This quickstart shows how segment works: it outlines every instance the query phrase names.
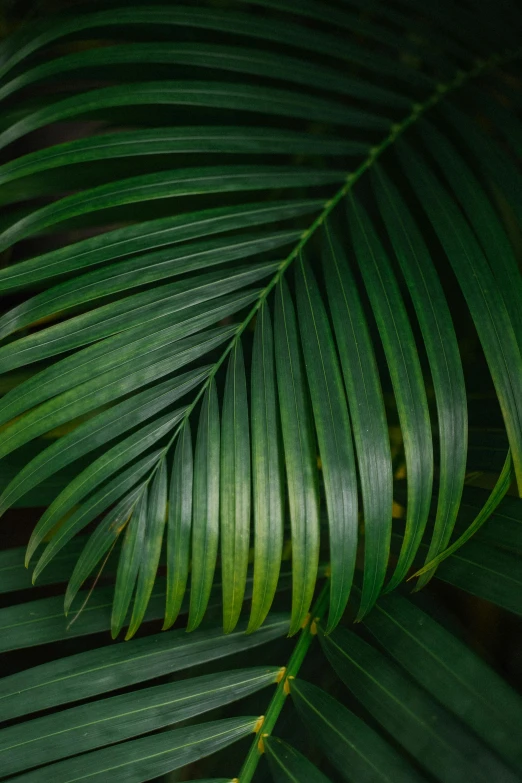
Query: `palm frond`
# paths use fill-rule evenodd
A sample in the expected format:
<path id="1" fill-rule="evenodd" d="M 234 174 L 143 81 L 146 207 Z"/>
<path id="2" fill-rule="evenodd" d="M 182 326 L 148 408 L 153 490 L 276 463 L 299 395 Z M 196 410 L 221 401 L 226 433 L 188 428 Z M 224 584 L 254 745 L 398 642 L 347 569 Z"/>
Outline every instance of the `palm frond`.
<path id="1" fill-rule="evenodd" d="M 292 746 L 273 735 L 279 714 L 288 694 L 307 733 L 344 780 L 351 780 L 355 772 L 360 780 L 422 781 L 427 771 L 440 781 L 458 780 L 468 773 L 476 779 L 518 780 L 522 764 L 518 739 L 511 727 L 518 724 L 522 707 L 520 697 L 483 661 L 454 634 L 411 601 L 396 595 L 382 596 L 363 623 L 385 654 L 357 634 L 340 627 L 328 636 L 316 624 L 327 608 L 328 590 L 324 590 L 286 665 L 258 665 L 203 673 L 110 696 L 110 692 L 215 662 L 220 668 L 224 658 L 257 649 L 286 635 L 289 628 L 289 616 L 270 615 L 261 629 L 246 635 L 246 621 L 225 636 L 218 625 L 186 634 L 183 629 L 66 656 L 4 678 L 0 683 L 0 699 L 4 719 L 27 716 L 25 720 L 0 730 L 0 756 L 5 774 L 23 773 L 13 779 L 32 780 L 44 771 L 48 781 L 107 774 L 107 763 L 115 780 L 147 780 L 157 772 L 174 770 L 254 732 L 253 743 L 239 776 L 248 780 L 264 752 L 276 780 L 329 779 Z M 335 671 L 378 722 L 370 726 L 335 683 L 335 696 L 297 676 L 305 656 L 318 632 L 322 646 Z M 222 717 L 224 708 L 270 686 L 277 686 L 263 717 Z M 217 721 L 152 733 L 219 708 Z M 397 748 L 402 746 L 411 756 L 401 755 Z M 152 765 L 144 763 L 149 752 Z M 437 752 L 443 742 L 444 753 Z"/>
<path id="2" fill-rule="evenodd" d="M 287 634 L 299 634 L 289 660 L 190 678 L 62 709 L 0 730 L 0 754 L 17 780 L 147 780 L 201 758 L 255 733 L 238 779 L 250 783 L 263 750 L 277 780 L 323 780 L 325 775 L 278 733 L 280 713 L 288 695 L 333 769 L 345 777 L 348 761 L 360 780 L 517 780 L 522 762 L 509 727 L 520 720 L 520 702 L 489 668 L 412 601 L 389 593 L 410 577 L 422 588 L 434 577 L 520 614 L 520 501 L 508 494 L 522 491 L 522 285 L 519 267 L 522 202 L 520 94 L 520 16 L 509 1 L 367 4 L 362 0 L 238 0 L 220 5 L 76 5 L 25 24 L 0 44 L 0 204 L 0 288 L 7 300 L 0 322 L 0 457 L 2 470 L 0 513 L 46 498 L 24 560 L 42 584 L 66 584 L 67 623 L 55 595 L 1 609 L 2 651 L 108 631 L 131 639 L 143 623 L 159 619 L 168 630 L 184 615 L 191 637 L 175 631 L 64 658 L 6 678 L 0 684 L 7 719 L 93 697 L 256 647 Z M 332 695 L 297 676 L 317 634 L 326 657 L 357 700 Z M 6 592 L 29 587 L 18 551 L 0 555 Z M 467 345 L 471 340 L 489 396 L 477 417 Z M 214 707 L 220 711 L 208 724 L 158 731 Z M 271 683 L 277 686 L 261 721 L 253 693 Z M 490 492 L 468 486 L 478 470 L 494 473 Z M 244 697 L 257 708 L 225 717 L 222 708 Z M 224 636 L 204 624 L 221 612 Z M 363 622 L 363 633 L 343 628 L 346 616 Z M 285 606 L 290 584 L 289 619 L 270 612 Z M 135 719 L 133 715 L 141 698 L 150 706 Z"/>
<path id="3" fill-rule="evenodd" d="M 4 45 L 2 99 L 18 109 L 7 113 L 0 140 L 3 147 L 56 122 L 102 116 L 102 132 L 32 151 L 0 165 L 4 202 L 12 206 L 0 234 L 1 249 L 20 244 L 22 258 L 0 270 L 0 287 L 7 293 L 46 285 L 1 318 L 0 368 L 6 372 L 35 365 L 36 373 L 4 395 L 0 404 L 0 421 L 6 424 L 0 457 L 59 427 L 71 424 L 70 432 L 39 454 L 10 481 L 0 499 L 3 511 L 52 475 L 93 451 L 96 458 L 52 502 L 32 537 L 28 558 L 75 504 L 84 503 L 53 536 L 36 568 L 37 576 L 70 537 L 119 500 L 122 511 L 93 550 L 82 556 L 66 605 L 127 524 L 131 543 L 121 551 L 113 632 L 122 625 L 123 609 L 137 579 L 139 600 L 130 633 L 134 633 L 145 610 L 166 529 L 175 530 L 168 570 L 167 626 L 174 622 L 191 567 L 193 629 L 203 618 L 218 558 L 232 580 L 224 585 L 224 627 L 231 631 L 239 617 L 246 580 L 252 504 L 254 515 L 254 605 L 250 629 L 258 627 L 271 606 L 283 547 L 284 497 L 288 493 L 293 557 L 292 633 L 298 630 L 310 607 L 323 541 L 320 498 L 324 490 L 331 575 L 330 632 L 337 624 L 348 601 L 359 546 L 358 486 L 364 523 L 364 575 L 359 619 L 365 616 L 383 589 L 393 589 L 406 577 L 428 534 L 431 538 L 419 587 L 426 583 L 450 543 L 465 481 L 468 423 L 465 380 L 447 294 L 440 282 L 437 255 L 442 251 L 452 267 L 482 343 L 504 419 L 517 480 L 521 471 L 519 295 L 522 287 L 509 230 L 496 198 L 522 192 L 511 154 L 477 124 L 468 106 L 453 108 L 462 92 L 492 112 L 485 74 L 499 88 L 518 51 L 496 53 L 494 46 L 510 29 L 484 26 L 484 18 L 455 9 L 480 35 L 448 35 L 445 16 L 427 12 L 427 24 L 447 39 L 421 52 L 403 36 L 407 12 L 377 9 L 370 22 L 354 8 L 333 8 L 327 18 L 322 5 L 260 2 L 256 18 L 250 8 L 214 10 L 162 6 L 87 12 L 28 27 Z M 153 536 L 152 510 L 144 521 L 143 548 L 154 546 L 147 565 L 138 563 L 131 532 L 139 527 L 135 505 L 160 471 L 166 486 L 184 492 L 182 474 L 193 480 L 192 495 Z M 408 485 L 406 523 L 397 563 L 390 559 L 393 467 L 386 426 L 392 410 L 398 414 Z M 127 21 L 130 40 L 54 55 L 47 47 L 63 38 L 120 31 Z M 182 29 L 195 40 L 148 43 L 131 39 L 136 24 L 145 25 L 153 37 L 163 25 L 169 38 Z M 64 78 L 64 91 L 54 100 L 27 99 L 33 84 L 53 84 Z M 61 246 L 31 257 L 24 244 L 55 235 Z M 100 86 L 78 92 L 74 74 L 97 76 Z M 432 530 L 428 521 L 434 475 L 438 482 L 438 510 Z M 70 241 L 62 233 L 96 225 L 96 236 Z M 194 457 L 189 424 L 203 402 Z M 148 215 L 154 204 L 166 215 L 136 222 L 136 204 Z M 432 234 L 404 180 L 409 181 L 438 238 Z M 204 359 L 208 364 L 172 378 L 174 370 Z M 176 459 L 177 480 L 170 465 L 181 432 L 185 446 Z M 471 133 L 469 151 L 464 150 L 447 119 L 459 133 Z M 263 193 L 259 203 L 237 203 L 242 193 Z M 392 409 L 381 387 L 389 373 L 393 392 Z M 201 207 L 172 215 L 178 199 Z M 177 107 L 179 126 L 163 119 L 168 106 Z M 235 38 L 216 45 L 207 38 L 217 32 Z M 206 120 L 187 124 L 187 105 Z M 155 418 L 179 397 L 183 407 Z M 359 44 L 342 36 L 355 29 L 362 37 Z M 184 78 L 163 78 L 165 64 Z M 516 140 L 518 125 L 512 120 L 508 142 Z M 305 20 L 321 21 L 321 30 L 309 30 Z M 473 65 L 477 46 L 488 56 Z M 494 509 L 498 498 L 493 495 L 482 516 Z M 432 380 L 421 365 L 425 350 Z M 157 444 L 151 463 L 140 461 Z M 222 371 L 228 361 L 227 379 L 222 393 Z M 137 66 L 148 78 L 131 77 Z M 428 409 L 433 392 L 437 415 Z M 142 107 L 154 107 L 149 122 Z M 255 322 L 254 348 L 248 331 Z M 370 169 L 372 181 L 358 183 Z"/>
<path id="4" fill-rule="evenodd" d="M 332 635 L 321 637 L 324 650 L 335 671 L 366 708 L 394 739 L 402 746 L 429 772 L 440 780 L 459 781 L 468 774 L 475 780 L 487 781 L 492 778 L 515 781 L 519 777 L 492 752 L 485 748 L 476 737 L 449 712 L 428 696 L 425 691 L 412 682 L 405 670 L 400 670 L 369 644 L 345 629 L 337 629 Z"/>

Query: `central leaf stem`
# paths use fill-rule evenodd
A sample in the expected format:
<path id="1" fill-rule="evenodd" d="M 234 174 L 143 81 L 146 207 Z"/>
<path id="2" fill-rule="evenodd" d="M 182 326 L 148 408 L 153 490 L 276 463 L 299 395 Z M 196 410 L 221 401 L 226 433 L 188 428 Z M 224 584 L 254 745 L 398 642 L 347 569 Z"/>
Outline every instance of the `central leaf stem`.
<path id="1" fill-rule="evenodd" d="M 290 658 L 285 671 L 270 702 L 262 724 L 254 740 L 244 763 L 238 779 L 239 783 L 250 783 L 263 753 L 263 737 L 271 734 L 275 726 L 289 692 L 288 683 L 289 678 L 293 678 L 297 675 L 316 633 L 316 625 L 322 617 L 328 605 L 329 591 L 329 578 L 324 584 L 318 597 L 301 631 L 296 645 Z"/>

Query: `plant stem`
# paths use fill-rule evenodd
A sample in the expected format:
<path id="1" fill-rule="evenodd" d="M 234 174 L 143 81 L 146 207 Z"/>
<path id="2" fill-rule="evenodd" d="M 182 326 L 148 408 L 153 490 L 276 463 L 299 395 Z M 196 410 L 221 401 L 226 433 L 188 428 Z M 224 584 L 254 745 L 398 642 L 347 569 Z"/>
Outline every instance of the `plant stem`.
<path id="1" fill-rule="evenodd" d="M 255 772 L 263 751 L 262 744 L 263 736 L 271 734 L 283 707 L 288 693 L 288 679 L 297 675 L 316 633 L 316 625 L 328 606 L 330 580 L 327 578 L 302 630 L 284 673 L 270 702 L 261 727 L 256 735 L 242 768 L 238 779 L 239 783 L 250 783 Z"/>

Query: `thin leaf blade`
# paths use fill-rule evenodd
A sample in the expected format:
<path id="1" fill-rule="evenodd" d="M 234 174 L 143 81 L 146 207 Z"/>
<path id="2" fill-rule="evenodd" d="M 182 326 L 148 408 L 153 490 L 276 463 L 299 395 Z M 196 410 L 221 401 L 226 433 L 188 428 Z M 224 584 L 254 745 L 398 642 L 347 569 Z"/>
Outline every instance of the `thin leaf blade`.
<path id="1" fill-rule="evenodd" d="M 249 421 L 246 380 L 243 353 L 240 339 L 231 350 L 225 385 L 221 427 L 220 507 L 221 564 L 226 577 L 223 582 L 223 627 L 226 634 L 237 625 L 242 606 L 247 574 L 250 534 L 250 511 L 251 483 Z"/>
<path id="2" fill-rule="evenodd" d="M 190 608 L 187 630 L 192 632 L 201 622 L 205 612 L 212 584 L 218 550 L 219 526 L 220 456 L 220 430 L 218 401 L 215 383 L 213 378 L 204 396 L 199 422 L 194 463 L 192 542 L 192 562 Z"/>
<path id="3" fill-rule="evenodd" d="M 254 631 L 262 624 L 270 608 L 277 586 L 282 556 L 284 524 L 284 508 L 281 437 L 281 433 L 277 401 L 274 353 L 274 340 L 269 308 L 265 301 L 258 312 L 254 340 L 251 376 L 252 469 L 253 479 L 253 499 L 255 534 L 254 559 L 254 581 L 251 612 L 248 631 Z"/>
<path id="4" fill-rule="evenodd" d="M 336 353 L 325 309 L 309 264 L 301 257 L 297 274 L 297 304 L 305 367 L 311 398 L 325 488 L 329 530 L 330 552 L 330 602 L 328 624 L 328 632 L 334 629 L 341 618 L 349 598 L 353 577 L 357 547 L 358 510 L 357 487 L 351 430 L 344 390 Z"/>
<path id="5" fill-rule="evenodd" d="M 292 559 L 293 583 L 291 634 L 296 633 L 300 628 L 309 609 L 315 585 L 319 555 L 319 502 L 317 480 L 315 446 L 305 380 L 300 353 L 298 332 L 294 309 L 286 282 L 282 279 L 276 290 L 275 329 L 275 351 L 277 378 L 292 533 Z"/>

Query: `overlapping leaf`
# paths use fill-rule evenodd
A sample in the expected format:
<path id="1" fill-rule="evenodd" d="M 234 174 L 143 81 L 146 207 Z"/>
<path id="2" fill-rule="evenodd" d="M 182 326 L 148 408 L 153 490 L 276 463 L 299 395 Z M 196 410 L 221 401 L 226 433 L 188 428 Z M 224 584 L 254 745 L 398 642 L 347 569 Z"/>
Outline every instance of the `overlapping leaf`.
<path id="1" fill-rule="evenodd" d="M 517 220 L 522 216 L 522 178 L 510 154 L 519 152 L 520 123 L 506 118 L 505 150 L 469 109 L 451 106 L 472 79 L 489 70 L 497 91 L 512 89 L 493 72 L 499 42 L 515 46 L 517 24 L 507 6 L 502 19 L 488 3 L 476 13 L 446 1 L 411 17 L 412 0 L 365 14 L 362 0 L 325 8 L 313 0 L 258 0 L 238 8 L 147 6 L 77 12 L 28 25 L 0 45 L 0 95 L 4 108 L 0 139 L 6 158 L 0 167 L 0 202 L 7 207 L 0 229 L 6 263 L 0 271 L 0 289 L 15 298 L 0 320 L 0 370 L 29 372 L 0 399 L 1 457 L 9 458 L 39 438 L 61 436 L 11 475 L 0 498 L 1 511 L 30 497 L 53 475 L 65 477 L 31 537 L 28 560 L 45 541 L 35 572 L 37 578 L 75 534 L 98 520 L 68 584 L 67 607 L 88 577 L 96 577 L 112 547 L 120 544 L 112 624 L 115 636 L 130 618 L 130 636 L 145 617 L 164 548 L 167 576 L 164 627 L 173 625 L 191 585 L 189 629 L 203 621 L 217 566 L 222 572 L 224 629 L 232 632 L 243 607 L 249 559 L 254 563 L 250 632 L 262 625 L 275 595 L 282 556 L 292 557 L 292 634 L 302 627 L 315 590 L 320 552 L 330 561 L 329 633 L 336 627 L 349 600 L 355 566 L 364 570 L 358 620 L 368 613 L 386 584 L 393 589 L 424 556 L 423 586 L 440 562 L 441 579 L 456 568 L 457 556 L 443 562 L 484 522 L 510 485 L 509 469 L 466 531 L 452 540 L 464 484 L 468 429 L 465 385 L 446 270 L 448 261 L 466 301 L 496 388 L 519 484 L 521 459 L 519 269 L 505 199 Z M 404 534 L 392 536 L 392 461 L 387 424 L 399 424 L 393 449 L 404 456 L 407 502 Z M 56 122 L 101 121 L 96 131 L 44 146 Z M 499 125 L 487 84 L 469 90 L 470 101 Z M 435 475 L 438 491 L 434 528 L 427 528 Z M 403 149 L 399 168 L 387 148 Z M 35 146 L 25 153 L 26 135 L 34 133 Z M 369 168 L 375 173 L 371 183 L 358 182 Z M 507 69 L 515 54 L 502 54 Z"/>

